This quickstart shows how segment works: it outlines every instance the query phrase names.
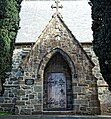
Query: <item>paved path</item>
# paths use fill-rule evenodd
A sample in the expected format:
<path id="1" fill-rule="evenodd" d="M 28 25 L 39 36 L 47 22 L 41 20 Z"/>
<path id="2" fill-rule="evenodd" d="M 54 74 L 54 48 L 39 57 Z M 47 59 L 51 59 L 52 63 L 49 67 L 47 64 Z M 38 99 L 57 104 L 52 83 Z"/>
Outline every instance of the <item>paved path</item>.
<path id="1" fill-rule="evenodd" d="M 12 115 L 14 116 L 10 116 L 0 117 L 0 119 L 111 119 L 111 116 L 100 116 L 102 115 L 98 116 L 70 116 L 66 115 L 68 116 L 63 115 L 62 117 L 62 115 L 58 116 L 54 116 L 50 115 L 51 116 L 46 115 L 40 116 L 42 115 L 36 115 L 30 116 L 32 115 L 27 116 L 19 115 L 21 116 L 17 115 Z"/>

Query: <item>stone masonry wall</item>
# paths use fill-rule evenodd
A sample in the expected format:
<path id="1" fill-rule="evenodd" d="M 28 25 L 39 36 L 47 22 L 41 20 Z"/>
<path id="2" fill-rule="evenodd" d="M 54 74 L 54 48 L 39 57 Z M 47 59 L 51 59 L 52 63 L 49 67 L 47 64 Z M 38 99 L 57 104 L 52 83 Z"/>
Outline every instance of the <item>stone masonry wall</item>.
<path id="1" fill-rule="evenodd" d="M 100 102 L 101 112 L 102 115 L 106 114 L 107 115 L 111 115 L 111 99 L 110 101 L 111 97 L 111 93 L 108 89 L 108 85 L 107 85 L 102 77 L 102 76 L 100 72 L 98 61 L 96 55 L 95 55 L 93 50 L 92 45 L 91 43 L 82 43 L 82 45 L 84 49 L 91 58 L 92 56 L 93 63 L 94 61 L 95 67 L 93 69 L 93 73 L 98 80 L 97 79 L 98 86 L 98 90 L 99 98 Z M 16 91 L 18 87 L 18 83 L 15 74 L 14 76 L 15 72 L 15 71 L 12 70 L 10 77 L 6 79 L 6 81 L 4 85 L 5 89 L 4 95 L 2 96 L 0 96 L 0 109 L 1 113 L 2 111 L 6 111 L 10 112 L 11 111 L 15 111 L 16 94 Z M 22 56 L 25 56 L 25 52 L 24 54 L 23 51 L 22 44 L 20 47 L 16 46 L 17 49 L 15 49 L 13 57 L 13 61 L 16 62 L 16 61 L 18 58 L 21 62 L 21 56 L 22 52 L 24 55 Z M 17 63 L 13 63 L 14 67 L 19 67 L 15 64 Z M 35 96 L 33 95 L 29 96 L 32 98 Z M 40 98 L 41 96 L 41 94 L 37 94 L 39 95 Z M 40 108 L 38 105 L 37 108 Z M 26 45 L 25 47 L 27 47 Z M 17 69 L 18 71 L 18 68 Z M 76 98 L 76 95 L 75 96 Z"/>
<path id="2" fill-rule="evenodd" d="M 21 74 L 20 69 L 19 71 L 19 67 L 23 60 L 23 57 L 27 55 L 26 54 L 30 51 L 30 48 L 24 48 L 20 47 L 19 49 L 15 49 L 13 54 L 13 58 L 12 71 L 10 72 L 8 72 L 8 76 L 5 80 L 4 87 L 5 91 L 4 89 L 4 94 L 0 96 L 0 112 L 4 111 L 7 112 L 13 112 L 14 114 L 15 110 L 15 106 L 16 98 L 17 90 L 19 87 L 18 83 L 18 79 Z"/>
<path id="3" fill-rule="evenodd" d="M 16 107 L 16 113 L 19 114 L 32 114 L 45 113 L 43 107 L 43 95 L 44 97 L 43 90 L 44 74 L 45 68 L 47 64 L 53 55 L 58 52 L 62 55 L 67 62 L 71 70 L 72 85 L 73 95 L 73 106 L 74 108 L 69 112 L 67 112 L 68 115 L 71 111 L 72 114 L 82 114 L 80 115 L 87 114 L 100 114 L 100 113 L 97 88 L 97 81 L 92 74 L 92 72 L 93 64 L 77 41 L 68 29 L 66 25 L 65 25 L 60 17 L 55 17 L 54 15 L 52 19 L 49 23 L 38 39 L 34 46 L 32 50 L 23 63 L 22 68 L 24 72 L 23 77 L 22 75 L 19 79 L 19 88 L 17 92 Z M 66 115 L 66 112 L 61 112 Z M 59 111 L 58 114 L 62 114 Z"/>
<path id="4" fill-rule="evenodd" d="M 103 115 L 111 115 L 111 93 L 108 89 L 108 86 L 104 80 L 100 72 L 99 64 L 98 59 L 95 54 L 93 50 L 93 47 L 91 43 L 83 43 L 82 45 L 84 49 L 91 58 L 95 65 L 95 66 L 92 71 L 93 71 L 94 76 L 99 80 L 97 80 L 98 90 L 98 96 L 100 101 L 101 113 Z"/>
<path id="5" fill-rule="evenodd" d="M 24 48 L 20 47 L 20 49 L 15 49 L 13 57 L 13 66 L 11 74 L 6 79 L 5 84 L 4 82 L 5 91 L 3 95 L 4 96 L 0 96 L 0 111 L 14 112 L 14 110 L 16 114 L 37 114 L 43 112 L 43 92 L 44 70 L 46 65 L 53 55 L 54 54 L 58 51 L 66 60 L 70 67 L 72 76 L 73 101 L 73 105 L 74 109 L 70 112 L 73 114 L 100 114 L 101 109 L 101 114 L 104 114 L 111 115 L 111 92 L 109 92 L 107 84 L 104 81 L 100 72 L 98 60 L 93 51 L 92 44 L 88 43 L 86 43 L 82 44 L 82 45 L 84 49 L 92 60 L 94 62 L 95 66 L 92 71 L 92 64 L 83 50 L 79 44 L 71 34 L 71 32 L 67 30 L 67 28 L 59 19 L 60 24 L 59 25 L 55 27 L 55 21 L 52 20 L 47 28 L 42 33 L 38 40 L 35 44 L 31 52 L 29 53 L 31 49 L 31 47 L 27 48 Z M 100 104 L 100 110 L 99 109 L 99 103 L 98 98 L 99 96 Z M 22 67 L 20 67 L 21 63 L 23 63 Z M 94 76 L 92 74 L 93 71 Z M 69 112 L 66 114 L 70 114 Z M 95 75 L 96 79 L 94 78 Z"/>
<path id="6" fill-rule="evenodd" d="M 17 75 L 18 67 L 19 65 L 22 61 L 21 55 L 22 49 L 15 49 L 13 56 L 13 60 L 12 71 L 9 76 L 9 78 L 8 76 L 5 80 L 4 86 L 5 90 L 3 96 L 0 97 L 0 107 L 1 105 L 0 111 L 5 111 L 14 112 L 15 108 L 16 93 L 17 91 L 18 83 L 16 75 Z"/>

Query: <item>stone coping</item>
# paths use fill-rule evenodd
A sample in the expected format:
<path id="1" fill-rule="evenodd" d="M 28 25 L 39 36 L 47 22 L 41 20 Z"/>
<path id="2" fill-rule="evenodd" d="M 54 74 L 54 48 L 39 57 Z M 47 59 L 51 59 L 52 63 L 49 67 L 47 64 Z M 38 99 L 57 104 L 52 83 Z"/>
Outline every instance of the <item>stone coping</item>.
<path id="1" fill-rule="evenodd" d="M 79 116 L 71 115 L 13 115 L 9 116 L 4 116 L 0 117 L 0 119 L 111 119 L 111 116 L 104 115 L 90 116 L 83 116 L 77 115 Z"/>

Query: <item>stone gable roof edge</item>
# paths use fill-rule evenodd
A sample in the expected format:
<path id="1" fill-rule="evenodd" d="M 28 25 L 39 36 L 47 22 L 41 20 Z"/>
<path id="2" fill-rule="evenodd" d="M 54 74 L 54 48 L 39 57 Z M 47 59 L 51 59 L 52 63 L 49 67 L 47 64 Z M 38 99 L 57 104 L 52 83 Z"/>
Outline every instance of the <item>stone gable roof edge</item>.
<path id="1" fill-rule="evenodd" d="M 36 45 L 39 41 L 40 37 L 41 38 L 45 31 L 47 29 L 51 22 L 54 18 L 55 12 L 52 16 L 52 17 L 47 24 L 40 34 L 37 38 L 37 40 L 36 40 L 34 45 L 33 48 L 34 49 Z"/>
<path id="2" fill-rule="evenodd" d="M 82 50 L 92 65 L 94 68 L 95 65 L 94 64 L 89 57 L 85 51 L 82 47 L 79 42 L 75 37 L 72 32 L 68 27 L 63 20 L 63 18 L 61 14 L 59 13 L 57 16 L 63 25 L 66 29 L 71 35 L 74 41 L 76 41 L 77 44 Z M 56 16 L 55 12 L 52 16 L 52 17 L 48 23 L 42 31 L 42 34 L 41 32 L 35 43 L 31 51 L 29 52 L 32 52 L 35 48 L 38 43 L 39 41 L 40 43 L 40 38 L 41 38 L 45 31 L 45 29 L 46 31 L 48 27 L 53 19 L 55 19 L 55 14 Z M 26 58 L 27 60 L 27 57 Z"/>
<path id="3" fill-rule="evenodd" d="M 61 17 L 62 15 L 61 14 L 59 15 L 60 14 L 57 15 L 60 20 L 64 26 L 71 35 L 76 42 L 77 44 L 82 50 L 88 59 L 91 63 L 94 68 L 95 65 L 89 57 L 85 51 L 82 47 L 79 42 L 75 37 L 72 32 L 65 23 Z M 60 15 L 61 15 L 61 16 L 60 17 Z"/>

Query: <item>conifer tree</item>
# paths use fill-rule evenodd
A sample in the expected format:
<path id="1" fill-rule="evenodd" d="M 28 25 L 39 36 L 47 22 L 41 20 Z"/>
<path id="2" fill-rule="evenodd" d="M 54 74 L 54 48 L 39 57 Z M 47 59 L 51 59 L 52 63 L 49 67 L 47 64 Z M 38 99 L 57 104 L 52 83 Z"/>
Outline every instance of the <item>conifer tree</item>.
<path id="1" fill-rule="evenodd" d="M 100 66 L 100 69 L 104 79 L 107 83 L 109 86 L 110 91 L 111 89 L 111 0 L 90 0 L 90 4 L 92 7 L 92 13 L 93 25 L 92 23 L 93 36 L 94 40 L 93 41 L 93 47 L 94 51 L 96 54 L 98 58 Z"/>
<path id="2" fill-rule="evenodd" d="M 21 6 L 20 5 L 22 1 L 23 0 L 0 0 L 0 92 L 3 91 L 3 87 L 2 85 L 5 80 L 6 74 L 7 71 L 8 73 L 11 69 L 12 61 L 12 56 L 14 48 L 15 40 L 17 33 L 17 32 L 19 28 L 19 20 L 20 22 L 19 14 Z"/>

